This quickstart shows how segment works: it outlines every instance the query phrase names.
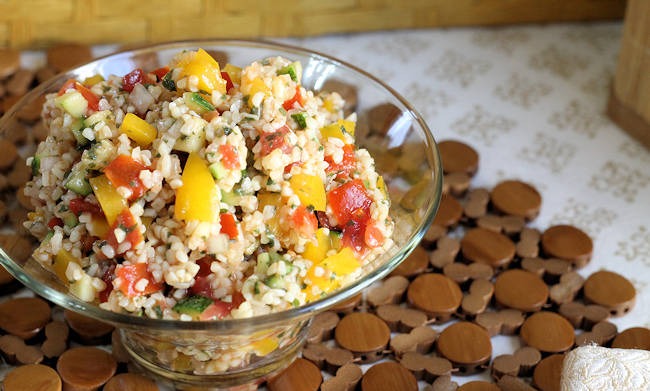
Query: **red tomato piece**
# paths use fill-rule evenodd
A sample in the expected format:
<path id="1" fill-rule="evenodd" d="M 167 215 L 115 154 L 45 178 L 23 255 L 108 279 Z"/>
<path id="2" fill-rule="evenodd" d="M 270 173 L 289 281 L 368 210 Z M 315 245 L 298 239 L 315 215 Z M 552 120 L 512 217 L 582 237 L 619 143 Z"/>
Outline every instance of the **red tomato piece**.
<path id="1" fill-rule="evenodd" d="M 230 239 L 235 239 L 238 235 L 238 231 L 235 218 L 232 213 L 226 213 L 220 215 L 221 232 L 227 234 Z"/>
<path id="2" fill-rule="evenodd" d="M 365 234 L 369 219 L 367 213 L 359 208 L 351 218 L 343 227 L 341 242 L 342 246 L 351 248 L 358 259 L 360 259 L 366 255 L 369 250 L 365 241 Z"/>
<path id="3" fill-rule="evenodd" d="M 365 214 L 369 214 L 370 205 L 372 204 L 372 199 L 369 195 L 361 179 L 355 179 L 340 186 L 330 191 L 328 195 L 331 207 L 341 227 L 345 226 L 360 208 Z"/>
<path id="4" fill-rule="evenodd" d="M 110 294 L 113 290 L 113 286 L 112 282 L 115 278 L 115 274 L 114 272 L 116 267 L 116 263 L 112 263 L 101 278 L 107 285 L 103 291 L 99 293 L 99 298 L 102 303 L 107 301 Z"/>
<path id="5" fill-rule="evenodd" d="M 132 193 L 128 200 L 133 201 L 145 195 L 146 189 L 142 181 L 139 177 L 141 171 L 147 169 L 142 163 L 128 155 L 120 155 L 106 167 L 104 172 L 110 181 L 116 188 L 122 186 L 130 189 Z"/>
<path id="6" fill-rule="evenodd" d="M 99 111 L 99 106 L 100 98 L 94 93 L 89 89 L 79 83 L 76 83 L 76 89 L 81 93 L 88 103 L 86 115 L 90 112 Z"/>
<path id="7" fill-rule="evenodd" d="M 167 67 L 163 67 L 150 72 L 153 74 L 159 79 L 157 80 L 160 80 L 171 70 Z"/>
<path id="8" fill-rule="evenodd" d="M 302 165 L 304 163 L 301 161 L 296 161 L 298 162 L 293 162 L 286 166 L 284 170 L 285 175 L 286 174 L 290 173 L 293 166 L 298 166 L 298 167 Z"/>
<path id="9" fill-rule="evenodd" d="M 326 212 L 322 211 L 316 211 L 316 213 L 319 224 L 320 227 L 324 227 L 329 229 L 330 230 L 340 230 L 340 227 L 335 226 L 331 225 L 329 221 L 329 217 L 327 216 Z"/>
<path id="10" fill-rule="evenodd" d="M 366 227 L 364 235 L 365 244 L 371 248 L 381 247 L 384 243 L 384 237 L 382 233 L 378 227 L 377 228 L 377 223 L 374 219 L 370 219 Z"/>
<path id="11" fill-rule="evenodd" d="M 213 299 L 214 301 L 213 293 L 209 279 L 205 276 L 196 276 L 195 278 L 194 285 L 189 289 L 191 293 L 202 295 Z"/>
<path id="12" fill-rule="evenodd" d="M 122 293 L 130 297 L 134 297 L 154 293 L 161 290 L 161 286 L 155 282 L 152 275 L 149 270 L 147 264 L 142 263 L 124 266 L 117 272 L 117 276 L 121 279 L 120 289 Z M 135 289 L 136 284 L 142 279 L 146 279 L 148 283 L 143 291 L 141 292 Z"/>
<path id="13" fill-rule="evenodd" d="M 259 142 L 262 143 L 262 148 L 260 152 L 260 156 L 266 156 L 276 149 L 281 149 L 282 153 L 287 154 L 291 154 L 292 146 L 286 141 L 284 136 L 290 132 L 290 128 L 286 125 L 285 125 L 281 127 L 274 133 L 262 133 Z"/>
<path id="14" fill-rule="evenodd" d="M 89 202 L 84 198 L 76 198 L 69 201 L 69 206 L 70 210 L 76 215 L 79 216 L 83 212 L 90 212 L 93 217 L 100 217 L 105 216 L 100 206 Z"/>
<path id="15" fill-rule="evenodd" d="M 119 245 L 124 242 L 129 242 L 131 245 L 129 249 L 131 249 L 144 239 L 138 226 L 135 218 L 127 207 L 123 209 L 109 229 L 106 236 L 103 240 L 115 250 L 115 257 L 122 255 L 126 251 L 118 252 Z M 124 231 L 126 235 L 123 242 L 118 243 L 115 233 L 116 228 L 119 228 Z M 103 252 L 96 254 L 99 259 L 107 259 Z"/>
<path id="16" fill-rule="evenodd" d="M 196 276 L 200 277 L 204 277 L 207 276 L 212 273 L 211 269 L 211 265 L 215 258 L 207 255 L 202 258 L 196 261 L 197 265 L 199 265 L 200 268 L 196 275 Z"/>
<path id="17" fill-rule="evenodd" d="M 222 319 L 230 314 L 233 308 L 232 303 L 227 303 L 222 301 L 216 300 L 215 302 L 206 308 L 200 316 L 199 319 L 203 321 Z"/>
<path id="18" fill-rule="evenodd" d="M 283 103 L 283 108 L 286 110 L 290 110 L 295 108 L 295 103 L 299 103 L 297 104 L 301 107 L 305 106 L 304 105 L 304 100 L 300 92 L 300 88 L 297 84 L 296 89 L 296 91 L 293 97 Z"/>
<path id="19" fill-rule="evenodd" d="M 135 85 L 137 84 L 141 84 L 154 83 L 149 77 L 143 70 L 138 68 L 129 73 L 123 77 L 123 85 L 122 89 L 128 92 L 132 92 Z"/>
<path id="20" fill-rule="evenodd" d="M 308 209 L 305 205 L 300 205 L 294 212 L 292 220 L 296 226 L 301 232 L 303 237 L 312 237 L 318 227 L 318 221 L 314 213 Z"/>
<path id="21" fill-rule="evenodd" d="M 72 89 L 76 89 L 76 86 L 78 82 L 74 79 L 68 79 L 61 89 L 59 91 L 57 95 L 60 96 L 64 94 L 67 90 Z"/>
<path id="22" fill-rule="evenodd" d="M 219 145 L 219 151 L 222 156 L 222 161 L 225 168 L 230 169 L 235 169 L 239 167 L 239 159 L 236 148 L 232 145 Z"/>
<path id="23" fill-rule="evenodd" d="M 226 82 L 226 91 L 230 91 L 229 90 L 234 87 L 234 85 L 228 73 L 224 71 L 222 71 L 221 74 L 222 80 L 223 78 Z"/>
<path id="24" fill-rule="evenodd" d="M 50 229 L 54 229 L 54 227 L 59 226 L 63 226 L 64 224 L 63 220 L 57 217 L 54 217 L 50 219 L 47 225 Z"/>
<path id="25" fill-rule="evenodd" d="M 327 173 L 337 173 L 336 178 L 348 178 L 356 166 L 356 162 L 354 156 L 354 150 L 352 145 L 346 144 L 343 148 L 344 155 L 342 161 L 339 163 L 334 163 L 331 156 L 326 156 L 325 159 L 329 164 L 326 170 Z"/>

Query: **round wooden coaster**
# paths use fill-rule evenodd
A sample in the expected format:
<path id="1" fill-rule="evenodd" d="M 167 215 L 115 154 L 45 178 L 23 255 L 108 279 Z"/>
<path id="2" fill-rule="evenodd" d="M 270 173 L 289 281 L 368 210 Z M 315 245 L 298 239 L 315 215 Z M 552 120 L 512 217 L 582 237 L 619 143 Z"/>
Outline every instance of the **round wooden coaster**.
<path id="1" fill-rule="evenodd" d="M 542 360 L 534 369 L 532 382 L 534 387 L 541 391 L 560 391 L 560 383 L 563 364 L 566 354 L 554 354 Z"/>
<path id="2" fill-rule="evenodd" d="M 527 271 L 519 269 L 510 269 L 499 274 L 496 279 L 494 287 L 494 296 L 497 304 L 506 307 L 520 310 L 523 312 L 538 312 L 547 301 L 549 293 L 546 283 L 539 277 Z"/>
<path id="3" fill-rule="evenodd" d="M 459 201 L 455 198 L 447 194 L 443 194 L 440 203 L 438 210 L 433 220 L 433 224 L 449 229 L 455 227 L 459 222 L 463 214 L 463 208 Z"/>
<path id="4" fill-rule="evenodd" d="M 335 341 L 339 346 L 352 352 L 356 358 L 360 358 L 360 363 L 371 363 L 380 359 L 390 340 L 390 330 L 386 323 L 374 314 L 368 313 L 357 312 L 345 316 L 339 323 L 335 330 Z"/>
<path id="5" fill-rule="evenodd" d="M 92 54 L 89 46 L 81 44 L 64 44 L 66 45 L 52 46 L 47 52 L 47 60 L 49 64 L 59 72 L 87 62 L 92 59 Z"/>
<path id="6" fill-rule="evenodd" d="M 357 307 L 361 305 L 363 297 L 363 293 L 361 292 L 356 295 L 330 308 L 330 311 L 335 312 L 339 314 L 348 314 L 354 311 Z"/>
<path id="7" fill-rule="evenodd" d="M 634 327 L 626 330 L 620 333 L 613 339 L 611 347 L 614 348 L 633 349 L 650 350 L 650 329 L 639 327 Z"/>
<path id="8" fill-rule="evenodd" d="M 473 381 L 464 384 L 455 390 L 458 391 L 502 391 L 496 384 L 483 381 Z"/>
<path id="9" fill-rule="evenodd" d="M 374 365 L 367 370 L 361 381 L 361 391 L 418 391 L 418 385 L 413 373 L 403 366 L 394 362 L 385 362 Z"/>
<path id="10" fill-rule="evenodd" d="M 67 323 L 76 334 L 81 343 L 85 345 L 96 345 L 108 343 L 110 340 L 110 335 L 114 328 L 112 325 L 66 309 L 64 312 L 64 317 Z"/>
<path id="11" fill-rule="evenodd" d="M 20 68 L 20 52 L 14 49 L 10 48 L 2 48 L 0 51 L 0 80 L 7 78 L 15 72 Z"/>
<path id="12" fill-rule="evenodd" d="M 449 140 L 438 142 L 438 147 L 442 163 L 444 173 L 446 174 L 456 172 L 464 172 L 471 176 L 475 174 L 478 168 L 479 157 L 476 151 L 468 145 L 461 142 Z"/>
<path id="13" fill-rule="evenodd" d="M 322 373 L 316 365 L 309 361 L 303 358 L 296 358 L 296 360 L 283 371 L 279 374 L 267 382 L 267 386 L 270 391 L 283 391 L 287 390 L 306 391 L 317 391 L 322 383 Z"/>
<path id="14" fill-rule="evenodd" d="M 98 389 L 108 381 L 115 374 L 117 367 L 117 363 L 111 354 L 103 350 L 93 347 L 79 347 L 68 350 L 59 357 L 57 364 L 57 370 L 63 382 L 65 390 L 93 390 Z"/>
<path id="15" fill-rule="evenodd" d="M 107 382 L 102 391 L 159 391 L 159 387 L 151 380 L 145 376 L 140 374 L 127 373 L 123 373 L 115 376 Z"/>
<path id="16" fill-rule="evenodd" d="M 548 228 L 542 235 L 541 242 L 541 246 L 544 252 L 550 257 L 557 257 L 571 262 L 575 268 L 580 268 L 586 266 L 591 257 L 593 249 L 593 243 L 589 236 L 581 230 L 575 227 L 567 225 L 559 225 Z"/>
<path id="17" fill-rule="evenodd" d="M 599 271 L 588 277 L 584 284 L 583 288 L 584 298 L 587 303 L 592 303 L 600 305 L 608 309 L 612 316 L 620 316 L 625 314 L 631 310 L 635 303 L 636 293 L 634 286 L 625 278 L 615 273 L 607 271 Z"/>
<path id="18" fill-rule="evenodd" d="M 452 363 L 454 367 L 459 369 L 459 374 L 466 375 L 474 374 L 483 370 L 481 366 L 489 363 L 492 352 L 492 347 L 489 335 L 483 328 L 473 323 L 467 322 L 458 322 L 447 327 L 441 332 L 437 342 L 437 350 L 439 355 L 447 359 Z"/>
<path id="19" fill-rule="evenodd" d="M 419 276 L 411 283 L 407 291 L 407 300 L 410 305 L 425 312 L 430 319 L 436 318 L 436 323 L 443 323 L 448 321 L 453 313 L 459 308 L 462 298 L 462 292 L 458 284 L 448 277 L 437 273 L 427 273 Z"/>
<path id="20" fill-rule="evenodd" d="M 425 249 L 430 250 L 434 248 L 437 241 L 445 236 L 447 232 L 447 229 L 443 227 L 436 224 L 431 224 L 422 239 L 420 245 L 424 247 Z"/>
<path id="21" fill-rule="evenodd" d="M 11 334 L 15 335 L 25 340 L 31 339 L 39 333 L 49 322 L 51 318 L 51 310 L 47 302 L 42 299 L 35 297 L 26 297 L 13 299 L 6 301 L 0 305 L 0 328 Z"/>
<path id="22" fill-rule="evenodd" d="M 28 390 L 39 391 L 61 391 L 62 387 L 62 383 L 61 379 L 55 370 L 47 366 L 39 364 L 32 364 L 20 366 L 14 369 L 5 376 L 2 385 L 2 391 L 24 391 Z"/>
<path id="23" fill-rule="evenodd" d="M 520 181 L 512 180 L 499 183 L 491 192 L 491 199 L 492 205 L 498 212 L 506 215 L 510 215 L 522 217 L 528 221 L 534 220 L 539 213 L 542 201 L 541 196 L 533 186 Z"/>
<path id="24" fill-rule="evenodd" d="M 388 276 L 400 275 L 410 279 L 424 272 L 429 266 L 429 254 L 422 246 L 416 246 L 412 253 L 398 265 Z"/>
<path id="25" fill-rule="evenodd" d="M 513 258 L 515 254 L 515 246 L 511 239 L 500 233 L 483 228 L 475 228 L 467 231 L 461 242 L 461 253 L 465 260 L 469 262 L 478 262 L 487 264 L 495 268 L 501 268 L 507 266 Z"/>
<path id="26" fill-rule="evenodd" d="M 567 351 L 573 347 L 575 340 L 575 330 L 569 321 L 562 316 L 556 313 L 543 311 L 533 314 L 526 319 L 521 327 L 519 335 L 525 344 L 535 348 L 544 353 L 559 353 Z"/>

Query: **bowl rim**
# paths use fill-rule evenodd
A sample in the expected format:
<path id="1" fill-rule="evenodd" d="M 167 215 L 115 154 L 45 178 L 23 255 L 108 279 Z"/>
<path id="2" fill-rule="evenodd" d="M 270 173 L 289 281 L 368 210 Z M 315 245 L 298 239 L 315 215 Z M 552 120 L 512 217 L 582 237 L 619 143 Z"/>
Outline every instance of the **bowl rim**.
<path id="1" fill-rule="evenodd" d="M 41 84 L 26 94 L 0 118 L 0 130 L 4 129 L 22 107 L 35 96 L 42 95 L 73 73 L 122 57 L 132 57 L 176 48 L 183 49 L 198 47 L 230 46 L 258 48 L 284 51 L 282 55 L 294 53 L 298 55 L 316 58 L 339 67 L 347 68 L 385 89 L 406 108 L 414 121 L 422 128 L 433 155 L 433 180 L 428 184 L 432 191 L 432 199 L 417 225 L 405 244 L 397 253 L 362 278 L 315 301 L 293 308 L 274 313 L 238 319 L 224 319 L 216 321 L 188 321 L 159 319 L 115 312 L 103 309 L 92 303 L 85 302 L 68 293 L 64 294 L 41 283 L 29 274 L 0 247 L 0 263 L 17 279 L 37 294 L 63 307 L 127 329 L 131 328 L 155 330 L 201 331 L 236 330 L 284 325 L 287 321 L 307 319 L 357 294 L 392 271 L 416 247 L 435 217 L 442 194 L 442 164 L 437 145 L 432 133 L 424 120 L 411 104 L 391 87 L 376 77 L 353 65 L 326 54 L 301 47 L 264 39 L 200 39 L 171 41 L 124 50 L 102 56 L 84 64 L 64 71 Z"/>

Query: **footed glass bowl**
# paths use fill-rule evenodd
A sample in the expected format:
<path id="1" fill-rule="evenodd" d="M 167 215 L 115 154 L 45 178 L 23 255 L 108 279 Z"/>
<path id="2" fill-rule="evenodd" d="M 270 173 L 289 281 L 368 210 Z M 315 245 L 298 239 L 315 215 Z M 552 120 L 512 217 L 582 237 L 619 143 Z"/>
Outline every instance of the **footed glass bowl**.
<path id="1" fill-rule="evenodd" d="M 33 112 L 38 112 L 46 94 L 58 91 L 69 78 L 81 80 L 97 74 L 122 76 L 137 68 L 151 71 L 163 66 L 179 51 L 204 49 L 219 52 L 233 65 L 245 65 L 274 56 L 282 56 L 303 65 L 302 85 L 309 90 L 338 92 L 347 100 L 346 113 L 357 112 L 358 118 L 355 135 L 357 146 L 368 149 L 375 160 L 377 173 L 383 176 L 391 198 L 390 215 L 395 223 L 394 246 L 380 256 L 359 280 L 316 301 L 281 312 L 252 318 L 201 322 L 160 320 L 103 310 L 97 304 L 84 302 L 68 293 L 68 287 L 52 272 L 27 255 L 25 243 L 37 245 L 25 229 L 21 229 L 20 218 L 26 219 L 27 211 L 21 205 L 17 184 L 2 193 L 2 199 L 9 209 L 10 218 L 3 228 L 5 233 L 13 234 L 0 251 L 0 262 L 11 274 L 39 295 L 63 307 L 112 324 L 120 330 L 123 342 L 134 363 L 155 378 L 173 383 L 179 389 L 245 389 L 251 385 L 258 384 L 290 363 L 299 353 L 306 339 L 310 320 L 317 314 L 355 295 L 393 270 L 417 245 L 434 218 L 442 193 L 442 168 L 435 140 L 424 121 L 408 102 L 385 84 L 361 70 L 328 56 L 290 46 L 254 41 L 223 40 L 168 43 L 110 55 L 58 75 L 30 92 L 0 119 L 0 137 L 18 145 L 21 157 L 17 165 L 35 152 L 39 129 Z"/>

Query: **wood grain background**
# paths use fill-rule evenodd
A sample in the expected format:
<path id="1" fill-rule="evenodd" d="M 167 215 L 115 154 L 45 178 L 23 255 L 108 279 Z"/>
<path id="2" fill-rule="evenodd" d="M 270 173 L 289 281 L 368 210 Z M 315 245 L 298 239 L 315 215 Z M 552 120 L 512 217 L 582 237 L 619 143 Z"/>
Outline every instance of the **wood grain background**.
<path id="1" fill-rule="evenodd" d="M 120 43 L 129 44 L 142 44 L 176 40 L 210 38 L 247 38 L 318 35 L 322 34 L 412 28 L 487 25 L 616 19 L 623 19 L 626 0 L 281 0 L 31 0 L 0 0 L 0 47 L 10 47 L 18 49 L 43 49 L 55 44 L 72 42 L 92 44 Z"/>

